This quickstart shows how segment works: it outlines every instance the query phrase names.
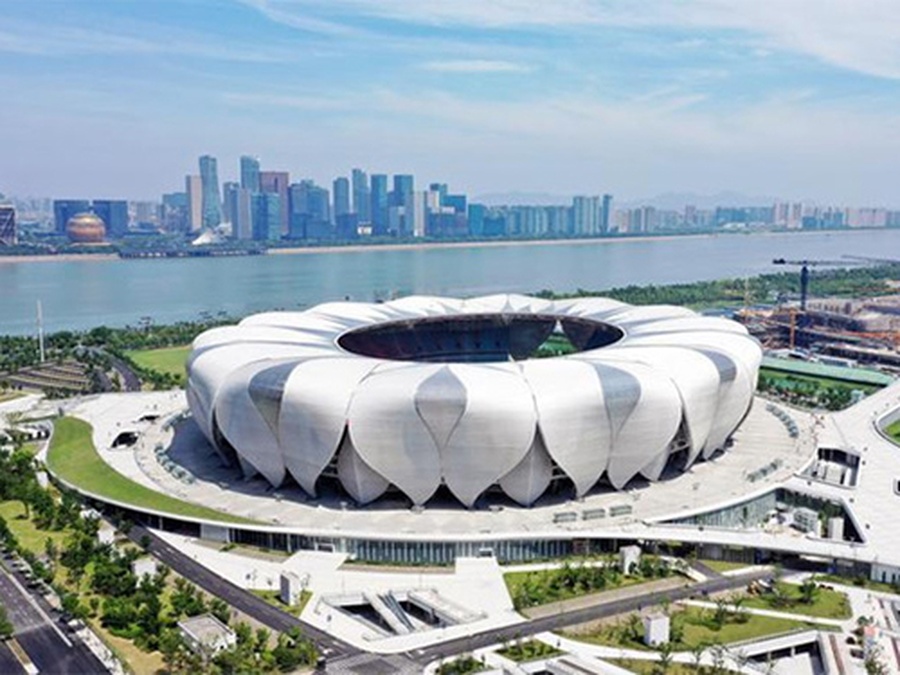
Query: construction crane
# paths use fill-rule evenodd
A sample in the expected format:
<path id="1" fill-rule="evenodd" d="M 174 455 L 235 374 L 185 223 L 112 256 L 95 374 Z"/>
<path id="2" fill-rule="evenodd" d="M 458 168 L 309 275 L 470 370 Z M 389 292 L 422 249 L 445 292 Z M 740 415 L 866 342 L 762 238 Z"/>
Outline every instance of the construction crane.
<path id="1" fill-rule="evenodd" d="M 773 265 L 783 265 L 798 266 L 801 268 L 800 275 L 800 311 L 805 313 L 807 304 L 810 273 L 810 267 L 824 266 L 841 267 L 849 267 L 855 265 L 861 265 L 872 264 L 868 261 L 852 259 L 841 260 L 787 260 L 783 258 L 773 259 Z"/>

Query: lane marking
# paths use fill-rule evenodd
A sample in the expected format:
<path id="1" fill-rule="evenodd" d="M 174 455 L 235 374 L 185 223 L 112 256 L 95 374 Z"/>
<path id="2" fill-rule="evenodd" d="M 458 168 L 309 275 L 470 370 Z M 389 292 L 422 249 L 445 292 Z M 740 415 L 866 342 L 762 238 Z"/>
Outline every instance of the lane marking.
<path id="1" fill-rule="evenodd" d="M 39 669 L 35 666 L 26 652 L 14 637 L 7 641 L 7 645 L 14 656 L 22 666 L 28 675 L 36 675 L 39 673 Z"/>
<path id="2" fill-rule="evenodd" d="M 57 633 L 60 638 L 69 648 L 74 647 L 72 643 L 40 606 L 37 602 L 19 582 L 15 577 L 9 574 L 4 571 L 3 573 L 17 588 L 24 597 L 53 630 Z"/>

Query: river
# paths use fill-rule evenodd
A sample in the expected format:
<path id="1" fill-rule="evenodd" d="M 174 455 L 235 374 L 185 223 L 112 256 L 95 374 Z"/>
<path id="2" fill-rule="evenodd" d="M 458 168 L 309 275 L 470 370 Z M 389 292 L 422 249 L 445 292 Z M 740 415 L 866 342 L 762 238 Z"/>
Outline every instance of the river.
<path id="1" fill-rule="evenodd" d="M 149 317 L 158 324 L 200 317 L 200 313 L 240 315 L 273 308 L 295 309 L 342 298 L 365 301 L 415 293 L 466 296 L 504 292 L 568 291 L 630 285 L 663 284 L 755 275 L 782 269 L 772 265 L 773 257 L 839 259 L 844 254 L 889 257 L 900 248 L 900 229 L 815 233 L 740 234 L 476 247 L 393 249 L 366 248 L 347 251 L 226 258 L 131 260 L 0 261 L 0 334 L 26 334 L 34 331 L 36 301 L 42 301 L 45 330 L 84 329 L 100 325 L 121 326 Z"/>

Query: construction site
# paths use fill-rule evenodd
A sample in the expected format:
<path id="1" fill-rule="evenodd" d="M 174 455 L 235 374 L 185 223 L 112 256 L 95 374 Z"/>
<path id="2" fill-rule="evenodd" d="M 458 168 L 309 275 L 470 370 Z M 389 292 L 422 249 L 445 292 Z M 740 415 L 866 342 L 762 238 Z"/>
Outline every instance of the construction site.
<path id="1" fill-rule="evenodd" d="M 839 260 L 773 260 L 774 264 L 800 268 L 800 293 L 797 297 L 782 296 L 775 305 L 743 307 L 736 315 L 761 342 L 770 356 L 815 363 L 828 368 L 832 374 L 845 367 L 864 366 L 893 374 L 900 373 L 900 261 L 863 258 L 850 258 Z M 895 294 L 853 298 L 831 297 L 816 297 L 816 277 L 814 270 L 821 267 L 845 267 L 877 264 L 897 264 L 897 280 L 887 283 L 898 290 Z"/>

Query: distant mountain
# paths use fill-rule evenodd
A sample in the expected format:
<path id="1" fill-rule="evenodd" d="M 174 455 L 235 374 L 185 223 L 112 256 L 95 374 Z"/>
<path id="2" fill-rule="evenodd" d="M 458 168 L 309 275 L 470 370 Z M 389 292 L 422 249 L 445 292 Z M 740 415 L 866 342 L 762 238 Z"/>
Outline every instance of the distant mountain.
<path id="1" fill-rule="evenodd" d="M 769 206 L 779 199 L 771 196 L 754 196 L 732 191 L 724 191 L 710 195 L 704 195 L 693 193 L 666 193 L 645 199 L 622 201 L 615 203 L 618 208 L 632 208 L 640 206 L 652 206 L 659 209 L 674 210 L 681 210 L 687 205 L 693 205 L 701 209 L 711 209 L 716 207 Z"/>
<path id="2" fill-rule="evenodd" d="M 472 198 L 470 202 L 492 206 L 519 205 L 544 206 L 571 205 L 573 197 L 569 196 L 545 193 L 511 192 L 491 193 L 479 195 Z"/>

